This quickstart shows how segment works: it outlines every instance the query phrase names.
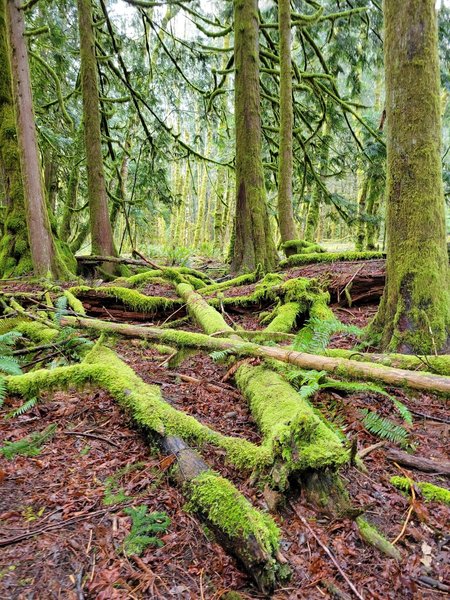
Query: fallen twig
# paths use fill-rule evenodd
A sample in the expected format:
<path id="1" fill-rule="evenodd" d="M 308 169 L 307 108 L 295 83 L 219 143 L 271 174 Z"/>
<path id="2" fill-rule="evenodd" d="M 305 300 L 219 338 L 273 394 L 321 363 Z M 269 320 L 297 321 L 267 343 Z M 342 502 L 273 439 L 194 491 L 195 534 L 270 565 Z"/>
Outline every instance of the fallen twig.
<path id="1" fill-rule="evenodd" d="M 294 505 L 291 503 L 289 504 L 299 519 L 308 530 L 317 542 L 326 553 L 329 557 L 337 569 L 352 591 L 359 600 L 364 600 L 363 596 L 358 591 L 341 567 L 331 551 L 320 539 L 311 527 L 305 518 L 299 513 Z"/>
<path id="2" fill-rule="evenodd" d="M 93 439 L 97 439 L 105 442 L 119 449 L 120 445 L 105 437 L 89 433 L 73 431 L 66 431 L 61 433 L 65 435 L 70 435 L 90 438 Z"/>

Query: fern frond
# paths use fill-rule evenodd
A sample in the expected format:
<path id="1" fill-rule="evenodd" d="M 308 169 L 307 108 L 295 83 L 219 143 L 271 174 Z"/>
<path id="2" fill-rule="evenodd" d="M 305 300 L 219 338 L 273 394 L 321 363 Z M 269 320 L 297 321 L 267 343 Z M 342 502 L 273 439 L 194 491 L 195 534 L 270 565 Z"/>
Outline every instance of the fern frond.
<path id="1" fill-rule="evenodd" d="M 0 448 L 0 452 L 6 459 L 10 460 L 17 455 L 30 456 L 34 456 L 40 453 L 42 445 L 51 439 L 56 432 L 57 426 L 54 424 L 48 427 L 43 431 L 34 433 L 30 436 L 21 439 L 14 442 L 7 442 Z"/>
<path id="2" fill-rule="evenodd" d="M 16 417 L 24 414 L 33 408 L 38 402 L 38 397 L 34 397 L 26 401 L 20 406 L 16 409 L 7 414 L 7 418 L 14 418 Z"/>
<path id="3" fill-rule="evenodd" d="M 0 371 L 9 375 L 20 375 L 22 372 L 17 360 L 13 357 L 9 356 L 0 356 Z"/>
<path id="4" fill-rule="evenodd" d="M 412 425 L 413 423 L 413 418 L 411 413 L 404 403 L 393 397 L 391 397 L 393 403 L 395 407 L 404 420 L 408 425 Z"/>
<path id="5" fill-rule="evenodd" d="M 210 353 L 210 356 L 214 362 L 220 362 L 226 359 L 231 354 L 230 350 L 220 350 L 218 351 L 214 351 Z"/>
<path id="6" fill-rule="evenodd" d="M 316 353 L 324 351 L 329 344 L 331 336 L 335 333 L 350 333 L 359 336 L 362 332 L 361 328 L 351 325 L 347 325 L 334 318 L 332 319 L 321 319 L 316 317 L 312 317 L 307 321 L 305 325 L 298 334 L 294 342 L 294 349 L 303 352 Z"/>
<path id="7" fill-rule="evenodd" d="M 0 374 L 0 408 L 3 404 L 6 396 L 6 391 L 7 389 L 5 379 Z"/>
<path id="8" fill-rule="evenodd" d="M 55 303 L 56 313 L 55 311 L 54 319 L 57 324 L 61 324 L 61 318 L 66 314 L 68 314 L 67 305 L 68 307 L 68 301 L 66 297 L 67 296 L 61 295 L 63 296 L 58 297 Z"/>
<path id="9" fill-rule="evenodd" d="M 4 347 L 5 346 L 13 346 L 16 342 L 18 339 L 22 337 L 22 333 L 21 333 L 17 331 L 13 330 L 11 331 L 10 331 L 0 335 L 0 348 Z"/>
<path id="10" fill-rule="evenodd" d="M 363 421 L 364 427 L 371 433 L 379 437 L 401 445 L 406 445 L 408 440 L 408 431 L 401 426 L 396 424 L 389 419 L 385 418 L 374 412 L 364 409 L 362 412 L 364 416 Z"/>
<path id="11" fill-rule="evenodd" d="M 132 521 L 132 525 L 130 533 L 124 540 L 124 550 L 126 555 L 140 555 L 148 545 L 153 545 L 159 547 L 163 545 L 163 542 L 157 538 L 155 534 L 165 532 L 170 524 L 171 520 L 165 512 L 155 512 L 147 514 L 147 505 L 141 505 L 136 507 L 131 507 L 124 509 L 125 514 L 131 517 Z"/>

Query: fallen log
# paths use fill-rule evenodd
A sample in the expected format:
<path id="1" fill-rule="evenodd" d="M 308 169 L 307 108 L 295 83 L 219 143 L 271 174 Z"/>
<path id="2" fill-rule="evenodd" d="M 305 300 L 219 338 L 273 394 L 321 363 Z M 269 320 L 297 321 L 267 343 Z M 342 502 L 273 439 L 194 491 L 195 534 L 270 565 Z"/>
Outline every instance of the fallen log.
<path id="1" fill-rule="evenodd" d="M 353 378 L 385 383 L 389 385 L 436 392 L 450 395 L 450 377 L 424 372 L 418 372 L 388 367 L 378 364 L 342 358 L 337 358 L 300 352 L 271 346 L 261 346 L 253 343 L 213 337 L 203 334 L 126 324 L 112 323 L 98 320 L 79 317 L 65 317 L 61 319 L 62 324 L 76 326 L 93 330 L 119 334 L 128 337 L 158 340 L 161 343 L 178 346 L 182 346 L 212 351 L 225 351 L 233 355 L 274 359 L 303 368 L 327 371 L 341 377 Z"/>
<path id="2" fill-rule="evenodd" d="M 8 393 L 26 396 L 44 390 L 52 390 L 72 386 L 94 384 L 108 391 L 131 416 L 138 426 L 157 440 L 167 453 L 175 456 L 177 463 L 177 473 L 189 502 L 190 509 L 196 513 L 215 534 L 218 541 L 240 561 L 263 593 L 270 593 L 276 585 L 278 580 L 286 577 L 289 572 L 279 552 L 280 533 L 277 526 L 270 516 L 254 508 L 232 483 L 211 470 L 208 466 L 177 434 L 181 434 L 203 443 L 207 441 L 224 443 L 236 458 L 235 451 L 242 452 L 240 466 L 248 468 L 252 453 L 264 463 L 264 450 L 245 440 L 221 435 L 202 425 L 192 417 L 174 409 L 162 399 L 159 388 L 145 383 L 113 351 L 97 345 L 87 355 L 81 364 L 49 370 L 44 369 L 21 375 L 4 377 Z"/>
<path id="3" fill-rule="evenodd" d="M 429 371 L 450 377 L 450 356 L 446 355 L 426 356 L 398 354 L 360 353 L 354 350 L 338 349 L 327 349 L 324 354 L 331 357 L 339 357 L 361 361 L 377 363 L 387 366 L 404 369 L 411 370 Z"/>
<path id="4" fill-rule="evenodd" d="M 309 470 L 330 468 L 335 469 L 348 461 L 349 453 L 344 447 L 342 441 L 322 420 L 313 410 L 307 401 L 279 374 L 266 367 L 245 364 L 238 367 L 234 376 L 239 388 L 248 401 L 251 412 L 262 432 L 265 446 L 269 447 L 275 461 L 271 474 L 272 485 L 282 490 L 288 488 L 288 477 L 294 473 L 305 472 Z M 228 338 L 243 344 L 242 338 L 225 321 L 221 314 L 208 304 L 205 299 L 188 284 L 181 283 L 176 286 L 177 291 L 187 306 L 189 312 L 197 322 L 207 333 L 221 335 L 226 334 Z M 308 299 L 314 297 L 305 281 L 303 292 Z M 322 309 L 323 294 L 319 293 L 317 297 Z"/>
<path id="5" fill-rule="evenodd" d="M 413 455 L 407 453 L 398 449 L 390 448 L 385 457 L 391 462 L 395 462 L 406 467 L 419 470 L 424 472 L 437 473 L 441 474 L 447 477 L 450 477 L 450 461 L 440 460 L 438 461 Z"/>

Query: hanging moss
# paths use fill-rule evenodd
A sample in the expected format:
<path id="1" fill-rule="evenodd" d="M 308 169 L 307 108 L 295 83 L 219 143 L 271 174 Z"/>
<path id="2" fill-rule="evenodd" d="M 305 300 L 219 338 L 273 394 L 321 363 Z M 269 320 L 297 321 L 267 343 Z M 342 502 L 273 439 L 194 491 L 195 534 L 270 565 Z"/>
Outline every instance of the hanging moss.
<path id="1" fill-rule="evenodd" d="M 436 502 L 446 504 L 450 506 L 450 490 L 435 485 L 427 482 L 418 482 L 406 477 L 394 476 L 390 478 L 390 483 L 400 490 L 411 493 L 411 485 L 419 489 L 423 497 L 430 502 Z"/>
<path id="2" fill-rule="evenodd" d="M 381 252 L 341 252 L 337 253 L 325 252 L 322 253 L 301 254 L 295 254 L 280 262 L 280 267 L 292 267 L 315 263 L 330 263 L 338 261 L 353 261 L 379 259 L 385 258 L 385 254 Z"/>

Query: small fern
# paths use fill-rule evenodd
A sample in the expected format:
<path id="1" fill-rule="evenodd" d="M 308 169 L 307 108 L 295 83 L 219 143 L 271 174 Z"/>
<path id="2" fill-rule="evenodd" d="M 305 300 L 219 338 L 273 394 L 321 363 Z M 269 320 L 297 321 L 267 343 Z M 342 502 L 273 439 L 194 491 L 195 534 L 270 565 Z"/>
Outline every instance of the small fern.
<path id="1" fill-rule="evenodd" d="M 20 416 L 24 414 L 33 408 L 38 403 L 38 399 L 36 396 L 25 401 L 23 404 L 6 415 L 6 418 L 14 418 L 18 416 Z"/>
<path id="2" fill-rule="evenodd" d="M 4 373 L 8 375 L 20 375 L 22 372 L 21 368 L 18 362 L 14 357 L 10 356 L 6 356 L 0 355 L 0 372 Z"/>
<path id="3" fill-rule="evenodd" d="M 142 505 L 135 507 L 131 507 L 124 509 L 125 514 L 131 517 L 132 521 L 131 531 L 124 540 L 124 551 L 126 555 L 141 555 L 146 548 L 150 545 L 161 547 L 164 543 L 154 534 L 164 533 L 167 529 L 171 521 L 167 514 L 163 512 L 154 512 L 147 515 L 147 506 Z"/>
<path id="4" fill-rule="evenodd" d="M 6 395 L 7 388 L 6 383 L 4 377 L 3 378 L 0 374 L 0 407 L 3 405 Z"/>
<path id="5" fill-rule="evenodd" d="M 329 344 L 331 337 L 334 333 L 348 333 L 360 336 L 363 330 L 353 325 L 347 325 L 334 318 L 332 319 L 322 319 L 314 317 L 307 321 L 305 325 L 298 333 L 294 342 L 294 349 L 298 351 L 313 353 L 323 352 Z"/>
<path id="6" fill-rule="evenodd" d="M 55 310 L 54 318 L 55 322 L 59 325 L 61 324 L 61 320 L 64 315 L 68 314 L 68 301 L 66 297 L 67 296 L 61 295 L 63 296 L 58 297 L 56 301 L 55 302 L 55 306 L 56 312 Z"/>
<path id="7" fill-rule="evenodd" d="M 232 354 L 229 350 L 220 350 L 218 351 L 214 351 L 210 353 L 210 356 L 214 362 L 219 362 L 223 361 Z"/>
<path id="8" fill-rule="evenodd" d="M 14 442 L 7 442 L 0 448 L 0 452 L 6 459 L 11 460 L 17 455 L 28 456 L 35 456 L 39 454 L 43 445 L 47 442 L 56 434 L 57 426 L 53 424 L 48 427 L 43 431 L 34 433 L 30 436 L 21 439 Z"/>
<path id="9" fill-rule="evenodd" d="M 413 423 L 413 418 L 411 413 L 407 407 L 402 402 L 395 398 L 391 396 L 389 396 L 391 399 L 395 407 L 403 419 L 408 425 L 412 425 Z"/>
<path id="10" fill-rule="evenodd" d="M 396 424 L 388 418 L 382 417 L 377 413 L 366 409 L 362 409 L 363 419 L 363 425 L 369 432 L 383 439 L 386 439 L 391 442 L 399 444 L 403 446 L 407 445 L 408 439 L 408 431 L 403 427 Z"/>

